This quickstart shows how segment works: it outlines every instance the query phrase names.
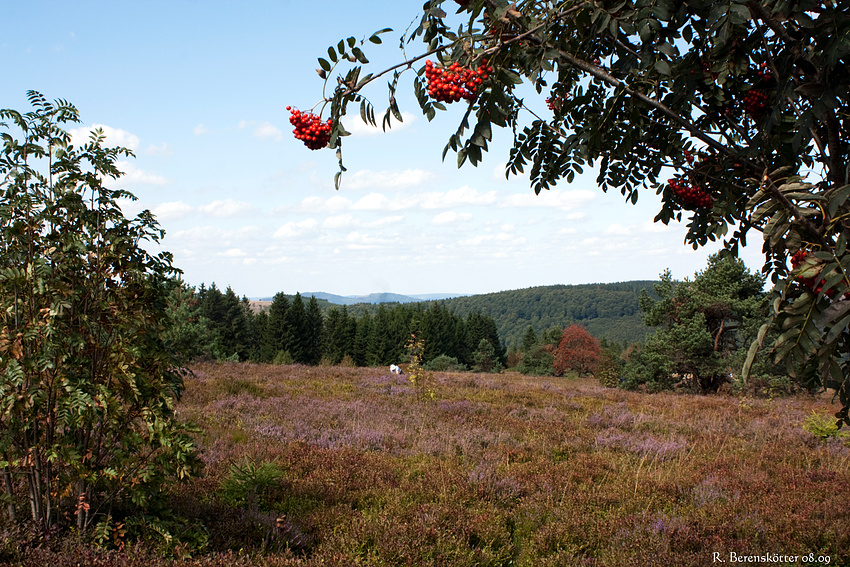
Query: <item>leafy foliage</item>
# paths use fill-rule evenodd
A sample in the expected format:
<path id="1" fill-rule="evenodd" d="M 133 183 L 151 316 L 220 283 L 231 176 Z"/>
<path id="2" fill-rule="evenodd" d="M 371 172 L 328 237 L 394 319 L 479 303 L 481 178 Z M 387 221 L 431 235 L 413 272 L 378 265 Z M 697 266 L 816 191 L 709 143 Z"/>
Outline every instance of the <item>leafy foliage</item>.
<path id="1" fill-rule="evenodd" d="M 528 171 L 532 187 L 537 193 L 594 166 L 602 190 L 616 189 L 629 201 L 636 202 L 641 191 L 650 190 L 662 197 L 657 222 L 687 221 L 687 242 L 695 248 L 722 239 L 726 253 L 735 254 L 753 229 L 764 234 L 765 271 L 774 283 L 770 328 L 776 330 L 772 351 L 796 375 L 816 364 L 820 384 L 838 389 L 843 408 L 838 417 L 850 424 L 850 274 L 847 234 L 850 230 L 850 112 L 850 15 L 845 2 L 814 0 L 767 0 L 711 2 L 576 0 L 555 3 L 499 0 L 469 0 L 451 17 L 443 7 L 452 4 L 446 0 L 427 0 L 418 24 L 405 31 L 400 44 L 423 40 L 426 51 L 382 72 L 361 74 L 367 60 L 351 52 L 349 70 L 324 66 L 326 83 L 336 86 L 326 100 L 336 135 L 329 144 L 342 156 L 339 120 L 353 101 L 371 109 L 362 91 L 370 83 L 391 72 L 388 113 L 401 118 L 395 95 L 402 72 L 414 71 L 414 93 L 429 121 L 442 104 L 430 100 L 422 83 L 423 59 L 434 56 L 442 67 L 476 68 L 485 58 L 493 71 L 477 90 L 443 152 L 455 151 L 458 165 L 480 162 L 496 125 L 514 132 L 506 174 Z M 528 88 L 547 96 L 551 116 L 525 100 Z M 745 376 L 769 328 L 765 326 L 744 369 Z M 789 269 L 789 257 L 805 251 L 809 260 Z M 341 41 L 338 54 L 349 53 Z"/>
<path id="2" fill-rule="evenodd" d="M 564 330 L 560 338 L 557 348 L 554 353 L 554 368 L 556 375 L 562 375 L 569 370 L 581 375 L 586 375 L 595 373 L 602 350 L 598 340 L 591 335 L 584 327 L 577 325 L 571 325 Z"/>
<path id="3" fill-rule="evenodd" d="M 183 390 L 182 360 L 165 340 L 173 321 L 168 302 L 176 272 L 169 253 L 149 254 L 143 244 L 158 242 L 163 233 L 148 210 L 133 219 L 125 219 L 117 200 L 134 198 L 129 192 L 107 188 L 110 181 L 120 176 L 116 161 L 130 150 L 103 147 L 104 135 L 96 131 L 82 147 L 74 147 L 62 125 L 80 121 L 76 107 L 65 101 L 48 102 L 41 94 L 29 92 L 32 111 L 0 110 L 3 146 L 0 155 L 0 433 L 0 466 L 4 480 L 4 500 L 11 521 L 23 520 L 18 506 L 25 500 L 33 521 L 46 531 L 66 516 L 75 516 L 79 532 L 117 511 L 154 505 L 166 484 L 199 472 L 199 461 L 188 429 L 175 418 L 175 405 Z"/>

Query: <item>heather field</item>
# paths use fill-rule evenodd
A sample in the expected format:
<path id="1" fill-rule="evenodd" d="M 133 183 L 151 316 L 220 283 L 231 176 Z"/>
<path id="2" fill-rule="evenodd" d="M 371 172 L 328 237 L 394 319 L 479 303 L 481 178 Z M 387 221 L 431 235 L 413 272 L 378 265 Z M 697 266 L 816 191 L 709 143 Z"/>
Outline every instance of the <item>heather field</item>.
<path id="1" fill-rule="evenodd" d="M 850 565 L 850 450 L 843 439 L 827 436 L 815 416 L 835 412 L 829 397 L 763 398 L 634 393 L 600 387 L 595 380 L 527 377 L 519 374 L 434 373 L 431 396 L 386 369 L 229 364 L 197 364 L 178 412 L 198 425 L 206 476 L 174 489 L 173 508 L 179 515 L 204 521 L 206 550 L 187 559 L 160 559 L 140 547 L 104 554 L 85 548 L 31 552 L 28 564 L 169 565 L 278 565 L 591 566 L 703 565 L 751 562 L 774 565 Z"/>

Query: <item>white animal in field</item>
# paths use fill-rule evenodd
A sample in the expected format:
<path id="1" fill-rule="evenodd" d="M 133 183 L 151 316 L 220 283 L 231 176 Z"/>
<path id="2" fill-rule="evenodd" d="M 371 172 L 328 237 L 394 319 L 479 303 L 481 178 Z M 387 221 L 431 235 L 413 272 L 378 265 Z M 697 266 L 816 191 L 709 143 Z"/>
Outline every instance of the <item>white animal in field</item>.
<path id="1" fill-rule="evenodd" d="M 390 371 L 392 374 L 396 374 L 398 375 L 402 374 L 402 371 L 400 367 L 394 364 L 390 364 Z"/>

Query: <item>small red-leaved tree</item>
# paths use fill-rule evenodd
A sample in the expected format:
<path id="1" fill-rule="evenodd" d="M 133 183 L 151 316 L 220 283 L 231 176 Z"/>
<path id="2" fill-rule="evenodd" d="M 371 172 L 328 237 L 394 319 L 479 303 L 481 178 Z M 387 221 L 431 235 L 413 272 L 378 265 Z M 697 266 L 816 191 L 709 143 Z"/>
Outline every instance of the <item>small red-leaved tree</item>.
<path id="1" fill-rule="evenodd" d="M 554 367 L 556 375 L 560 376 L 569 371 L 574 371 L 580 374 L 591 374 L 595 371 L 602 350 L 598 340 L 589 333 L 586 328 L 580 325 L 573 324 L 564 330 L 555 353 Z"/>

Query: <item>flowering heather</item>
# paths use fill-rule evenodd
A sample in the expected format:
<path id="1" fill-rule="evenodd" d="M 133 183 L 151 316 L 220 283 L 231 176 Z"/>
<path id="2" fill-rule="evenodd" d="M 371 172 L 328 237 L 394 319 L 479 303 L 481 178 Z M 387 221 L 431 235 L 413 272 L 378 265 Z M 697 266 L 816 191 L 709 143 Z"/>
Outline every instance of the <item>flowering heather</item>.
<path id="1" fill-rule="evenodd" d="M 181 541 L 177 530 L 170 544 L 150 531 L 146 548 L 101 551 L 82 543 L 53 544 L 36 539 L 23 546 L 0 534 L 0 559 L 23 565 L 185 566 L 248 565 L 306 567 L 322 565 L 550 566 L 708 565 L 716 553 L 813 555 L 830 557 L 831 565 L 850 564 L 850 449 L 839 439 L 820 439 L 801 427 L 808 415 L 836 411 L 828 397 L 752 399 L 719 395 L 647 394 L 602 388 L 592 379 L 552 379 L 511 374 L 434 373 L 435 399 L 421 399 L 403 376 L 390 375 L 386 369 L 228 364 L 197 364 L 177 411 L 200 427 L 197 437 L 206 465 L 205 475 L 172 495 L 171 509 L 189 525 L 202 523 L 206 541 Z M 226 487 L 233 490 L 233 465 L 249 470 L 279 470 L 282 474 L 262 480 L 243 475 L 242 504 L 226 499 Z"/>

